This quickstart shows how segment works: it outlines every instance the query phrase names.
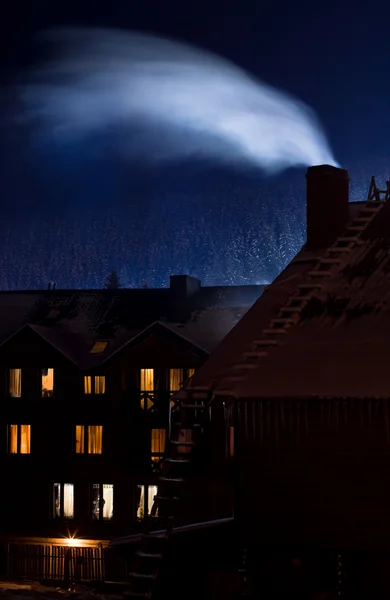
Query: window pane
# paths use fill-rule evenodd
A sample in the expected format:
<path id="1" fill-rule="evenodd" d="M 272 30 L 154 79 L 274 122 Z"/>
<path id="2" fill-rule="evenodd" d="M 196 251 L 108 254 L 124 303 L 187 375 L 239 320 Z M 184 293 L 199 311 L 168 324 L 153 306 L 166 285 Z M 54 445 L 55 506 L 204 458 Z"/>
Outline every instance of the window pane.
<path id="1" fill-rule="evenodd" d="M 187 377 L 189 378 L 193 376 L 195 372 L 195 369 L 193 368 L 189 368 L 191 369 L 187 369 Z"/>
<path id="2" fill-rule="evenodd" d="M 18 426 L 16 425 L 10 425 L 9 428 L 9 453 L 17 453 L 18 451 Z"/>
<path id="3" fill-rule="evenodd" d="M 102 454 L 102 438 L 103 426 L 88 426 L 88 454 Z"/>
<path id="4" fill-rule="evenodd" d="M 183 369 L 170 369 L 169 373 L 170 377 L 169 390 L 173 392 L 176 391 L 180 390 L 183 384 Z"/>
<path id="5" fill-rule="evenodd" d="M 143 391 L 154 391 L 154 369 L 141 369 L 140 372 L 140 390 Z"/>
<path id="6" fill-rule="evenodd" d="M 87 394 L 91 394 L 92 392 L 92 380 L 91 376 L 84 376 L 84 393 Z"/>
<path id="7" fill-rule="evenodd" d="M 138 485 L 137 488 L 137 517 L 138 519 L 142 519 L 144 518 L 145 498 L 145 486 L 143 485 Z"/>
<path id="8" fill-rule="evenodd" d="M 52 368 L 45 368 L 47 369 L 42 369 L 42 397 L 49 397 L 53 395 L 54 385 L 54 369 Z"/>
<path id="9" fill-rule="evenodd" d="M 105 392 L 105 376 L 103 375 L 99 376 L 95 376 L 95 394 L 104 394 Z"/>
<path id="10" fill-rule="evenodd" d="M 82 425 L 76 425 L 75 442 L 76 448 L 76 453 L 84 453 L 84 426 Z"/>
<path id="11" fill-rule="evenodd" d="M 157 454 L 160 456 L 152 456 L 152 460 L 158 461 L 163 454 L 165 450 L 166 436 L 166 429 L 151 429 L 151 451 L 152 455 Z"/>
<path id="12" fill-rule="evenodd" d="M 98 484 L 93 484 L 92 487 L 92 518 L 95 519 L 99 519 L 100 507 L 100 485 Z"/>
<path id="13" fill-rule="evenodd" d="M 103 484 L 103 519 L 113 519 L 113 484 Z"/>
<path id="14" fill-rule="evenodd" d="M 29 425 L 21 425 L 20 428 L 20 453 L 23 454 L 30 454 L 31 431 L 31 426 Z"/>
<path id="15" fill-rule="evenodd" d="M 154 501 L 154 496 L 157 495 L 157 486 L 151 486 L 148 486 L 148 502 L 147 507 L 148 515 L 150 515 L 153 507 Z M 157 508 L 156 515 L 157 516 L 158 514 L 158 510 Z"/>
<path id="16" fill-rule="evenodd" d="M 63 513 L 65 518 L 74 518 L 74 484 L 64 484 L 64 509 Z"/>
<path id="17" fill-rule="evenodd" d="M 61 484 L 57 483 L 55 483 L 53 487 L 53 518 L 59 518 L 61 515 Z"/>
<path id="18" fill-rule="evenodd" d="M 10 369 L 10 372 L 9 377 L 10 375 L 9 384 L 9 390 L 10 396 L 15 397 L 21 397 L 21 382 L 22 370 L 20 369 Z"/>

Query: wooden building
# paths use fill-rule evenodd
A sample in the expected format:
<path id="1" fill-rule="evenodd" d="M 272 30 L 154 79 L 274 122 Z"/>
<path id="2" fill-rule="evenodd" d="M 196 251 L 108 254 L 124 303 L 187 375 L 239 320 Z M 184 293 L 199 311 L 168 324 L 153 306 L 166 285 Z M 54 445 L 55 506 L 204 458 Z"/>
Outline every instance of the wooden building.
<path id="1" fill-rule="evenodd" d="M 224 443 L 234 458 L 234 519 L 237 544 L 247 552 L 248 584 L 252 598 L 312 597 L 322 591 L 350 598 L 381 598 L 390 593 L 390 426 L 389 422 L 390 246 L 390 212 L 389 187 L 381 193 L 372 179 L 368 200 L 349 204 L 347 171 L 324 165 L 309 168 L 307 174 L 307 243 L 215 350 L 191 380 L 187 395 L 201 393 L 217 419 L 223 405 L 226 433 Z M 182 391 L 182 403 L 190 402 Z"/>
<path id="2" fill-rule="evenodd" d="M 112 560 L 108 547 L 111 540 L 140 532 L 146 518 L 151 512 L 164 453 L 178 406 L 173 396 L 204 362 L 216 345 L 261 294 L 263 286 L 225 287 L 203 287 L 197 279 L 186 276 L 171 276 L 170 288 L 75 291 L 52 289 L 42 291 L 0 292 L 0 402 L 1 406 L 0 455 L 2 482 L 0 504 L 1 570 L 12 577 L 20 576 L 44 579 L 76 579 L 89 580 L 120 579 L 126 576 L 124 563 L 117 557 Z"/>

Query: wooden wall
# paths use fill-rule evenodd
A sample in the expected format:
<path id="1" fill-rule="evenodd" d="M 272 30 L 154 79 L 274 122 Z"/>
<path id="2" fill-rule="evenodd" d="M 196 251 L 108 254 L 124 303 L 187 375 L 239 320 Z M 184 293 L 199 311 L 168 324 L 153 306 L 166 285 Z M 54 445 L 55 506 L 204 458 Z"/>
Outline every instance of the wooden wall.
<path id="1" fill-rule="evenodd" d="M 325 400 L 313 399 L 308 401 L 288 400 L 281 401 L 239 400 L 236 405 L 235 490 L 235 509 L 243 544 L 321 545 L 331 547 L 383 550 L 390 550 L 390 455 L 389 432 L 389 400 Z"/>

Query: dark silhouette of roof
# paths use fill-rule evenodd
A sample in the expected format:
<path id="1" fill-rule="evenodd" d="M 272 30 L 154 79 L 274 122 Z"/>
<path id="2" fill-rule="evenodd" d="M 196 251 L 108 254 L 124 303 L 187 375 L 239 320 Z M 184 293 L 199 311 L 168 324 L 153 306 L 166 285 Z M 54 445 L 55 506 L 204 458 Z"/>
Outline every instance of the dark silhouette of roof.
<path id="1" fill-rule="evenodd" d="M 27 324 L 44 339 L 81 367 L 88 368 L 99 365 L 155 322 L 161 323 L 206 352 L 210 352 L 260 295 L 265 286 L 202 287 L 197 279 L 200 288 L 192 294 L 178 296 L 172 288 L 150 289 L 80 290 L 56 290 L 0 292 L 0 343 L 4 343 L 11 335 Z M 95 341 L 108 341 L 106 346 L 101 353 L 90 353 Z M 220 322 L 215 321 L 216 314 L 220 317 Z"/>

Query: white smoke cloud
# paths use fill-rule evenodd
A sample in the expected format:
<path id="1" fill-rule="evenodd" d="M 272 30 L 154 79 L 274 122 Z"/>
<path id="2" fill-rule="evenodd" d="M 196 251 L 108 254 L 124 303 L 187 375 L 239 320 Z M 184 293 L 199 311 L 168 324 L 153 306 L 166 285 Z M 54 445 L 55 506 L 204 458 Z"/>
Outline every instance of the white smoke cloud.
<path id="1" fill-rule="evenodd" d="M 247 161 L 269 172 L 297 165 L 305 166 L 327 163 L 337 166 L 324 134 L 312 110 L 300 101 L 257 80 L 224 59 L 192 47 L 152 36 L 99 29 L 68 29 L 48 32 L 44 37 L 60 50 L 58 57 L 37 69 L 21 91 L 28 119 L 39 119 L 43 134 L 57 135 L 63 140 L 73 140 L 114 128 L 122 132 L 120 150 L 144 160 L 169 161 L 193 155 L 225 161 Z"/>

